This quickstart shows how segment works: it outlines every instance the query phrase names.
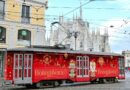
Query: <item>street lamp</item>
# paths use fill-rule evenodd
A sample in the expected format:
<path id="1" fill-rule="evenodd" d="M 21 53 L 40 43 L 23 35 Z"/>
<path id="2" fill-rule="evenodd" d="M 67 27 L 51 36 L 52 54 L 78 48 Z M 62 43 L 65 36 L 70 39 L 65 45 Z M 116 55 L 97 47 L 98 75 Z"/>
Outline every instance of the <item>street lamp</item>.
<path id="1" fill-rule="evenodd" d="M 80 32 L 77 31 L 75 32 L 76 31 L 72 32 L 75 39 L 75 49 L 76 51 L 76 47 L 77 41 L 76 43 L 77 39 L 77 38 Z"/>

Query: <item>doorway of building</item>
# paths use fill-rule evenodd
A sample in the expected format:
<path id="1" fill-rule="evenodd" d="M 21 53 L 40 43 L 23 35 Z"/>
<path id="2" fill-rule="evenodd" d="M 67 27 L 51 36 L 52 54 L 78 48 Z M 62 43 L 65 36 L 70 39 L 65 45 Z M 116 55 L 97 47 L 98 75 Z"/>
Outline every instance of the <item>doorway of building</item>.
<path id="1" fill-rule="evenodd" d="M 0 51 L 0 77 L 3 77 L 3 68 L 4 56 L 4 51 Z"/>

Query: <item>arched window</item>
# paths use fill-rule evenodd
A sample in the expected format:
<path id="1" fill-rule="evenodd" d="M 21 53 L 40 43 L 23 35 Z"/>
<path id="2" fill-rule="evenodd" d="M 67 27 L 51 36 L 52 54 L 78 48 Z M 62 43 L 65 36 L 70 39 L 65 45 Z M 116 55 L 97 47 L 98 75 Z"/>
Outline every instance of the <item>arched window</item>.
<path id="1" fill-rule="evenodd" d="M 2 27 L 0 27 L 0 43 L 6 43 L 6 28 Z"/>
<path id="2" fill-rule="evenodd" d="M 30 31 L 25 29 L 22 29 L 18 31 L 18 38 L 19 42 L 21 40 L 31 41 L 31 32 Z"/>

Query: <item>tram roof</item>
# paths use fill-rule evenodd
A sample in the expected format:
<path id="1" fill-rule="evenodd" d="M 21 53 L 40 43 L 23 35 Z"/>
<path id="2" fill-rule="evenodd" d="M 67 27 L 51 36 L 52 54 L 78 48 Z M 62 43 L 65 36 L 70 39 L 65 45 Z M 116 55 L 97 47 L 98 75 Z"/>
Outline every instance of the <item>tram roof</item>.
<path id="1" fill-rule="evenodd" d="M 30 48 L 24 47 L 26 48 L 17 48 L 7 49 L 7 51 L 17 51 L 30 52 L 51 52 L 58 53 L 56 52 L 63 53 L 69 53 L 82 54 L 86 54 L 99 55 L 106 55 L 119 56 L 123 56 L 123 55 L 116 53 L 102 52 L 94 52 L 90 51 L 92 52 L 88 51 L 75 50 L 61 49 L 53 49 L 39 48 Z"/>

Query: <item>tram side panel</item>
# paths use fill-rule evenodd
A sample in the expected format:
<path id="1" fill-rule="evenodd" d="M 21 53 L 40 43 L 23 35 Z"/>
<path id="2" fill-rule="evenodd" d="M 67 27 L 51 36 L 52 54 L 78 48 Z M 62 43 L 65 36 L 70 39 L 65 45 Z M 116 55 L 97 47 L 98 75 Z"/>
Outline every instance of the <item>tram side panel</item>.
<path id="1" fill-rule="evenodd" d="M 12 84 L 16 84 L 20 85 L 27 84 L 31 84 L 33 83 L 32 80 L 33 77 L 32 76 L 33 68 L 32 70 L 33 66 L 32 68 L 33 62 L 32 64 L 33 60 L 33 54 L 29 52 L 24 52 L 26 53 L 22 52 L 9 52 L 8 50 L 7 55 L 5 62 L 5 70 L 4 77 L 7 84 L 9 83 Z"/>
<path id="2" fill-rule="evenodd" d="M 33 82 L 36 83 L 42 81 L 51 80 L 49 81 L 58 80 L 66 80 L 74 82 L 88 82 L 90 81 L 89 72 L 89 56 L 84 54 L 78 54 L 62 53 L 36 53 L 38 52 L 34 53 L 33 71 Z"/>
<path id="3" fill-rule="evenodd" d="M 7 84 L 12 84 L 13 82 L 13 61 L 14 63 L 13 59 L 14 57 L 13 53 L 9 52 L 8 51 L 6 58 L 5 59 L 4 72 L 4 79 L 5 79 Z"/>
<path id="4" fill-rule="evenodd" d="M 32 53 L 28 52 L 21 52 L 23 53 L 15 52 L 7 52 L 7 56 L 5 62 L 5 72 L 4 77 L 7 83 L 14 84 L 22 84 L 20 85 L 26 84 L 30 84 L 37 83 L 41 81 L 52 80 L 50 81 L 61 80 L 71 80 L 74 82 L 87 82 L 100 78 L 116 78 L 116 77 L 124 79 L 125 78 L 124 69 L 124 62 L 123 57 L 113 56 L 104 56 L 80 54 L 76 54 L 58 53 L 51 53 L 39 52 L 41 53 L 35 52 Z"/>
<path id="5" fill-rule="evenodd" d="M 118 58 L 113 56 L 113 57 L 108 56 L 106 57 L 99 57 L 96 62 L 97 66 L 97 70 L 96 75 L 97 77 L 102 78 L 107 77 L 105 78 L 113 77 L 117 77 L 118 75 L 119 70 L 118 69 Z"/>
<path id="6" fill-rule="evenodd" d="M 52 80 L 50 81 L 57 80 L 65 80 L 69 79 L 70 76 L 69 75 L 70 70 L 69 69 L 70 58 L 66 58 L 66 56 L 65 55 L 60 53 L 56 54 L 52 53 L 40 53 L 40 54 L 36 52 L 33 53 L 29 52 L 9 52 L 8 50 L 7 55 L 7 57 L 5 61 L 5 68 L 4 77 L 7 84 L 9 83 L 12 84 L 23 85 L 37 83 L 41 81 Z"/>
<path id="7" fill-rule="evenodd" d="M 69 71 L 68 67 L 69 63 L 69 57 L 67 60 L 64 56 L 64 54 L 47 53 L 36 53 L 35 51 L 34 55 L 33 68 L 33 82 L 35 83 L 46 80 L 53 80 L 51 81 L 56 80 L 65 80 L 69 78 L 69 73 L 68 75 Z"/>
<path id="8" fill-rule="evenodd" d="M 100 78 L 105 78 L 103 79 L 112 78 L 125 79 L 125 74 L 123 70 L 124 70 L 124 65 L 123 56 L 122 58 L 119 56 L 113 56 L 108 55 L 106 56 L 90 56 L 90 74 L 91 80 L 97 79 Z"/>

